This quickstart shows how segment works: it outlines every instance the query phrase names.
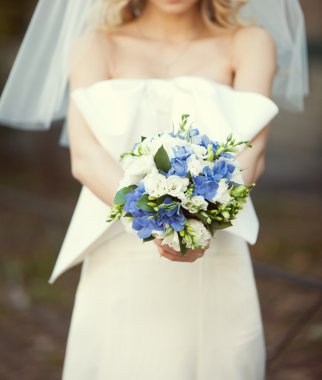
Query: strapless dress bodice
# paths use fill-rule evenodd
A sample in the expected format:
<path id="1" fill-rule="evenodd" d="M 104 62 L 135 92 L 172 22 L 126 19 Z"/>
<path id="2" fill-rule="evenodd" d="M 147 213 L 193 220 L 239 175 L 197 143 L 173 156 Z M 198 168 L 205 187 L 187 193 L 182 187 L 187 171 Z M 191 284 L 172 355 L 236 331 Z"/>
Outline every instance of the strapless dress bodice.
<path id="1" fill-rule="evenodd" d="M 258 93 L 236 90 L 227 85 L 221 84 L 206 78 L 194 76 L 182 76 L 171 79 L 150 78 L 146 79 L 114 79 L 100 81 L 89 86 L 78 88 L 72 91 L 70 96 L 77 106 L 95 137 L 103 147 L 117 161 L 121 153 L 129 149 L 141 137 L 172 129 L 178 125 L 182 114 L 190 114 L 189 121 L 203 133 L 216 140 L 223 141 L 231 132 L 237 139 L 250 140 L 278 114 L 278 107 L 271 99 Z M 50 281 L 52 282 L 67 269 L 78 263 L 102 240 L 121 232 L 123 227 L 120 222 L 106 223 L 107 205 L 102 202 L 87 188 L 83 186 L 75 211 L 52 275 Z M 232 226 L 224 231 L 240 235 L 252 245 L 257 241 L 259 223 L 250 197 Z"/>
<path id="2" fill-rule="evenodd" d="M 172 129 L 172 125 L 177 126 L 182 114 L 186 113 L 190 115 L 189 120 L 204 133 L 208 134 L 213 139 L 223 140 L 232 131 L 236 138 L 250 139 L 275 116 L 278 110 L 276 104 L 270 99 L 258 93 L 235 90 L 227 85 L 221 84 L 205 78 L 192 76 L 183 76 L 170 79 L 116 79 L 101 81 L 86 87 L 77 89 L 72 92 L 71 96 L 78 106 L 93 132 L 100 142 L 117 160 L 121 152 L 128 149 L 141 135 L 150 135 L 157 132 Z"/>

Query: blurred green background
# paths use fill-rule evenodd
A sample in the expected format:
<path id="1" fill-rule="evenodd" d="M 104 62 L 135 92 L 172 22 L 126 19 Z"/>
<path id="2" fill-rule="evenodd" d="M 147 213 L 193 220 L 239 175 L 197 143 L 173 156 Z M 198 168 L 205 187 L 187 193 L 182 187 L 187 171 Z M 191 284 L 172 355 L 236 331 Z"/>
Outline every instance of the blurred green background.
<path id="1" fill-rule="evenodd" d="M 321 296 L 322 240 L 321 160 L 322 86 L 322 3 L 315 0 L 304 0 L 302 4 L 306 20 L 309 45 L 311 94 L 306 100 L 305 113 L 293 114 L 281 111 L 273 123 L 267 154 L 266 171 L 252 195 L 261 226 L 257 244 L 251 248 L 265 327 L 268 358 L 267 380 L 322 380 L 322 300 Z M 80 269 L 76 268 L 63 275 L 53 286 L 47 282 L 62 242 L 81 187 L 71 176 L 68 150 L 58 145 L 61 125 L 57 123 L 49 132 L 26 132 L 0 127 L 1 155 L 0 209 L 1 213 L 0 247 L 0 380 L 55 380 L 60 379 L 66 340 L 75 291 Z M 37 1 L 0 0 L 0 85 L 2 89 Z"/>

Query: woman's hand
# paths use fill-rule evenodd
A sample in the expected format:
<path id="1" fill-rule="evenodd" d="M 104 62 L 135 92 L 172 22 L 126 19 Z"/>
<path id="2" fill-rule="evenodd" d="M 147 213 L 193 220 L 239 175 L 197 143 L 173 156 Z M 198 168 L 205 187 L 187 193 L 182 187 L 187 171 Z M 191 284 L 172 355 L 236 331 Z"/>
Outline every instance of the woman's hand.
<path id="1" fill-rule="evenodd" d="M 189 262 L 193 262 L 204 255 L 205 252 L 209 247 L 210 242 L 204 249 L 188 249 L 186 253 L 183 255 L 179 252 L 167 245 L 161 245 L 162 240 L 158 239 L 155 239 L 154 241 L 158 248 L 160 255 L 165 257 L 173 261 Z"/>

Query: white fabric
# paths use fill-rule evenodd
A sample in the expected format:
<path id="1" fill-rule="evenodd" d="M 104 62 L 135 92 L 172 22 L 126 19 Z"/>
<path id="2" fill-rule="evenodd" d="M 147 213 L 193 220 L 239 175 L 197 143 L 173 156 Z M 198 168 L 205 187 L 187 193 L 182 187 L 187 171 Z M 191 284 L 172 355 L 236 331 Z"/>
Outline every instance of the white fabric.
<path id="1" fill-rule="evenodd" d="M 274 102 L 265 96 L 253 92 L 237 91 L 228 86 L 214 82 L 205 78 L 193 76 L 182 76 L 171 80 L 155 79 L 120 79 L 101 81 L 88 87 L 75 90 L 71 95 L 100 144 L 117 160 L 122 152 L 126 151 L 141 137 L 165 130 L 171 130 L 172 124 L 177 125 L 182 113 L 190 113 L 190 119 L 199 130 L 214 139 L 223 141 L 231 131 L 237 139 L 250 140 L 278 113 L 278 107 Z M 119 221 L 106 224 L 107 206 L 84 186 L 82 191 L 50 281 L 52 282 L 67 269 L 78 263 L 101 243 L 101 239 L 109 233 L 111 237 L 122 231 L 122 225 Z M 231 227 L 226 230 L 243 238 L 251 244 L 256 243 L 259 223 L 250 197 Z"/>
<path id="2" fill-rule="evenodd" d="M 40 0 L 37 7 L 0 99 L 0 123 L 16 128 L 29 129 L 48 129 L 53 120 L 65 118 L 69 96 L 68 81 L 68 56 L 70 52 L 70 48 L 78 37 L 83 33 L 87 26 L 87 18 L 90 7 L 100 0 Z M 293 110 L 303 110 L 303 97 L 308 94 L 308 76 L 305 28 L 303 14 L 298 0 L 249 0 L 242 10 L 242 19 L 251 20 L 259 23 L 271 33 L 275 40 L 277 46 L 279 70 L 273 86 L 273 98 L 281 107 Z M 68 145 L 65 127 L 64 127 L 61 144 Z"/>
<path id="3" fill-rule="evenodd" d="M 203 258 L 191 263 L 183 263 L 172 261 L 160 256 L 153 242 L 142 244 L 135 235 L 123 233 L 103 241 L 87 258 L 82 269 L 81 279 L 77 292 L 69 334 L 62 380 L 234 380 L 265 380 L 265 346 L 262 322 L 256 287 L 247 244 L 243 239 L 223 231 L 219 231 Z"/>
<path id="4" fill-rule="evenodd" d="M 50 282 L 52 282 L 68 268 L 83 260 L 81 277 L 76 296 L 64 363 L 63 380 L 165 380 L 264 380 L 266 353 L 261 315 L 247 242 L 254 243 L 257 237 L 258 221 L 252 203 L 248 202 L 232 228 L 216 232 L 204 256 L 192 263 L 175 262 L 160 256 L 153 242 L 143 243 L 136 235 L 125 231 L 120 221 L 106 224 L 107 207 L 84 186 Z M 120 79 L 101 81 L 88 87 L 75 90 L 71 96 L 101 145 L 117 160 L 122 150 L 127 150 L 141 136 L 172 129 L 172 122 L 176 124 L 182 113 L 189 113 L 195 126 L 214 139 L 223 139 L 232 131 L 237 138 L 251 139 L 279 112 L 276 104 L 264 96 L 254 93 L 234 90 L 230 87 L 199 77 L 178 77 L 172 80 L 150 79 Z"/>

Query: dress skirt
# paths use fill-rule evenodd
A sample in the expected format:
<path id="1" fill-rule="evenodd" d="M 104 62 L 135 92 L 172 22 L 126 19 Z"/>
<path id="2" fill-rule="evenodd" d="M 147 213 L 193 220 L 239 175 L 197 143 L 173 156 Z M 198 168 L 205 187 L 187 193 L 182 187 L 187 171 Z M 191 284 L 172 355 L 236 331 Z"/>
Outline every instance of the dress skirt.
<path id="1" fill-rule="evenodd" d="M 75 300 L 68 340 L 63 372 L 63 380 L 263 380 L 265 370 L 265 346 L 261 314 L 248 245 L 242 238 L 222 230 L 217 232 L 204 256 L 192 263 L 172 261 L 160 255 L 153 242 L 142 243 L 136 235 L 124 231 L 118 235 L 105 241 L 85 258 Z"/>

